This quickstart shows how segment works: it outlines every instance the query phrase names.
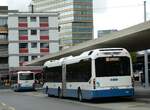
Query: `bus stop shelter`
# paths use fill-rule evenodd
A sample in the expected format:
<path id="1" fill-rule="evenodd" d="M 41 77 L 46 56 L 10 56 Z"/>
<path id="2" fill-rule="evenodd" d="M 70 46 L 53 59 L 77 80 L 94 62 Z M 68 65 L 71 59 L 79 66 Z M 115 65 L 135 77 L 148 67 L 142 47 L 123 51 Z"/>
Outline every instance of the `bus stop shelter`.
<path id="1" fill-rule="evenodd" d="M 103 37 L 88 41 L 77 45 L 67 49 L 61 51 L 57 53 L 51 54 L 35 60 L 27 63 L 26 66 L 41 66 L 43 65 L 45 61 L 49 60 L 56 59 L 69 56 L 72 55 L 77 55 L 84 51 L 85 51 L 98 48 L 106 48 L 117 47 L 126 48 L 128 51 L 133 52 L 149 49 L 150 47 L 150 21 L 149 21 L 133 26 L 114 33 L 103 36 Z M 147 68 L 146 68 L 147 70 L 149 69 Z M 148 80 L 147 77 L 146 79 Z"/>

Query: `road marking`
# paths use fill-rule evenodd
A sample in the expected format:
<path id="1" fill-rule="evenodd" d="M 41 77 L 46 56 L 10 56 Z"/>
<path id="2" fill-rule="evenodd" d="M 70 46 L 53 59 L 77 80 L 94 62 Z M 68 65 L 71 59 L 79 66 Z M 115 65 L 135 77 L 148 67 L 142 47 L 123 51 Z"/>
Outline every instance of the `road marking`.
<path id="1" fill-rule="evenodd" d="M 2 102 L 2 104 L 1 102 L 2 106 L 6 106 L 6 104 Z"/>
<path id="2" fill-rule="evenodd" d="M 17 110 L 13 107 L 9 106 L 3 102 L 0 101 L 0 105 L 1 104 L 3 109 L 6 110 L 4 109 L 9 110 Z"/>
<path id="3" fill-rule="evenodd" d="M 17 110 L 13 107 L 9 107 L 8 106 L 9 110 Z"/>

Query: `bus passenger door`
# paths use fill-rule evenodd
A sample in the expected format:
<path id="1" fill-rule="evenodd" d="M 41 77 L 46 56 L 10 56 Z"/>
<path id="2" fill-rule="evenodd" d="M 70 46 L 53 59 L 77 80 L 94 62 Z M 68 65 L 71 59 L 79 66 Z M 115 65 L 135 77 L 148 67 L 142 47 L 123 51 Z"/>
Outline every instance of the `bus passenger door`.
<path id="1" fill-rule="evenodd" d="M 62 96 L 65 96 L 66 84 L 66 65 L 64 63 L 62 66 Z"/>

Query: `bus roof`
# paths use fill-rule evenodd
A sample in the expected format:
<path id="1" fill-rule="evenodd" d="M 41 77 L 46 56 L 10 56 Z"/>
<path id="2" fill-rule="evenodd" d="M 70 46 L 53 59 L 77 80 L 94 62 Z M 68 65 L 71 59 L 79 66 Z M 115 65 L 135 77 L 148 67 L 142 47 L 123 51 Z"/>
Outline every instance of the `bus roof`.
<path id="1" fill-rule="evenodd" d="M 71 56 L 67 57 L 59 59 L 60 60 L 52 60 L 45 62 L 44 67 L 52 67 L 61 66 L 63 64 L 68 64 L 77 63 L 81 61 L 82 60 L 92 58 L 90 59 L 95 59 L 99 56 L 105 56 L 109 54 L 112 54 L 110 55 L 115 54 L 121 55 L 124 56 L 122 55 L 126 56 L 130 56 L 127 50 L 123 48 L 99 48 L 101 49 L 96 49 L 88 51 L 86 51 L 82 53 L 78 56 L 73 56 L 75 57 Z"/>

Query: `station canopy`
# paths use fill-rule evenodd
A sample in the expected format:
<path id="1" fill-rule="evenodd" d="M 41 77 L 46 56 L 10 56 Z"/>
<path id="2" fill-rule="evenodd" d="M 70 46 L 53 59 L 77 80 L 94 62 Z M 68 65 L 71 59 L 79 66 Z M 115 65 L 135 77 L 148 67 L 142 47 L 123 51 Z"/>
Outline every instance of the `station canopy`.
<path id="1" fill-rule="evenodd" d="M 85 51 L 94 49 L 99 48 L 125 48 L 129 51 L 131 52 L 134 51 L 139 51 L 143 50 L 148 49 L 150 48 L 150 21 L 149 21 L 142 23 L 116 32 L 111 33 L 113 34 L 109 34 L 99 38 L 82 43 L 67 49 L 61 51 L 57 53 L 51 54 L 35 60 L 27 63 L 26 66 L 32 66 L 30 65 L 38 66 L 42 66 L 45 62 L 45 61 L 57 59 L 64 57 L 71 56 L 69 55 L 75 56 L 73 55 L 78 55 L 83 52 Z"/>

